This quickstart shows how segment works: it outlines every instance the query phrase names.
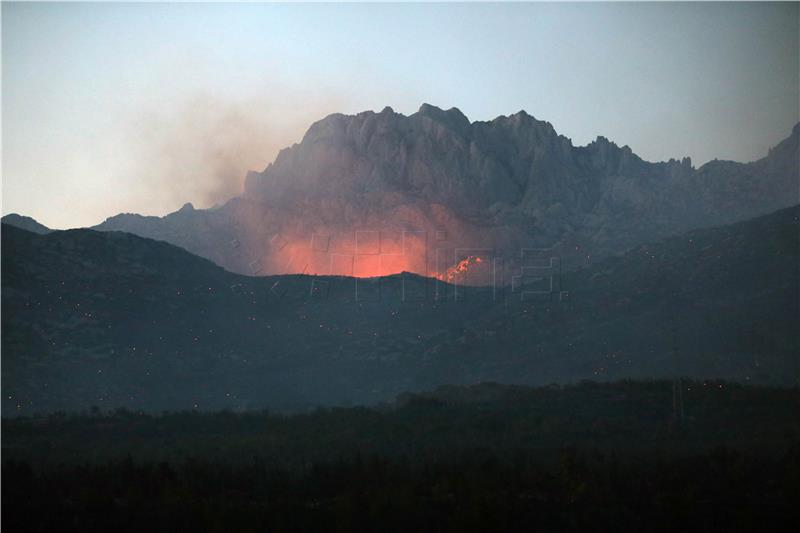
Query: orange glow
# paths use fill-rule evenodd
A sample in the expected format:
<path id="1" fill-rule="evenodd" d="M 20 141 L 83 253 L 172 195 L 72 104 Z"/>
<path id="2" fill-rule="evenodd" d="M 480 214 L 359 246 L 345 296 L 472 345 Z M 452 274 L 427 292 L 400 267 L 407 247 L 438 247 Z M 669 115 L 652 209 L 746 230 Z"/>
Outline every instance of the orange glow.
<path id="1" fill-rule="evenodd" d="M 444 273 L 437 276 L 437 279 L 451 283 L 461 281 L 466 277 L 467 273 L 472 271 L 476 268 L 474 266 L 483 262 L 482 258 L 478 256 L 469 256 L 447 269 Z"/>
<path id="2" fill-rule="evenodd" d="M 391 275 L 403 272 L 411 272 L 422 275 L 428 275 L 427 257 L 424 240 L 407 238 L 403 241 L 384 239 L 379 244 L 367 240 L 366 236 L 359 236 L 357 244 L 354 235 L 327 235 L 315 234 L 310 238 L 292 238 L 284 237 L 285 241 L 280 248 L 272 247 L 266 250 L 260 262 L 264 267 L 262 274 L 299 274 L 347 276 L 365 278 Z"/>

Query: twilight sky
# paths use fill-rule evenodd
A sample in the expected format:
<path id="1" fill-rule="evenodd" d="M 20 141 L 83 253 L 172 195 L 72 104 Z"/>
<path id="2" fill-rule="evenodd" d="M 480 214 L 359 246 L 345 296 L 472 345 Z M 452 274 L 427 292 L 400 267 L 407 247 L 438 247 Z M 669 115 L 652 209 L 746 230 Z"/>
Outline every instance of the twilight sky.
<path id="1" fill-rule="evenodd" d="M 164 215 L 188 201 L 205 208 L 239 193 L 246 169 L 262 170 L 282 147 L 298 142 L 310 124 L 332 112 L 380 111 L 386 104 L 407 115 L 424 103 L 460 108 L 471 120 L 485 120 L 524 109 L 582 146 L 601 134 L 651 161 L 691 156 L 696 167 L 714 158 L 751 161 L 787 136 L 800 117 L 800 4 L 379 4 L 256 5 L 252 4 L 18 4 L 2 3 L 2 211 L 26 214 L 55 229 L 91 225 L 120 212 Z"/>

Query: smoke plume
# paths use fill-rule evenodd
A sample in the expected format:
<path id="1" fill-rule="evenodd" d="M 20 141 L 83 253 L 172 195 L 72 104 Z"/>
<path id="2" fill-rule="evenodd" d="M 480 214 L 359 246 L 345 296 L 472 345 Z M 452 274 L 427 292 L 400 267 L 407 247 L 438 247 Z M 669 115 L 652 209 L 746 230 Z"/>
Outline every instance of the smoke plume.
<path id="1" fill-rule="evenodd" d="M 273 92 L 247 98 L 230 99 L 207 93 L 197 93 L 179 100 L 179 104 L 146 110 L 133 121 L 130 146 L 134 153 L 131 172 L 161 201 L 177 207 L 185 202 L 192 202 L 200 209 L 224 202 L 242 191 L 244 176 L 248 170 L 263 170 L 274 158 L 279 150 L 299 141 L 310 124 L 337 109 L 341 104 L 341 99 L 327 96 L 324 101 L 304 101 L 302 106 L 292 106 L 286 102 L 303 99 L 287 91 Z"/>

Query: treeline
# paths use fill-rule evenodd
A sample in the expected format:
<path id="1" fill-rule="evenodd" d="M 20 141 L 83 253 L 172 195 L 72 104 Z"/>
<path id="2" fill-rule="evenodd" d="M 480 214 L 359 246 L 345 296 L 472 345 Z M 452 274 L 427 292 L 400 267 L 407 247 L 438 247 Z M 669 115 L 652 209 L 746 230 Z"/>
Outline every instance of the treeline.
<path id="1" fill-rule="evenodd" d="M 748 449 L 785 449 L 788 443 L 800 438 L 800 389 L 756 387 L 718 381 L 683 381 L 684 420 L 674 420 L 671 383 L 666 381 L 626 381 L 614 383 L 583 383 L 569 386 L 529 387 L 492 384 L 442 387 L 430 393 L 401 395 L 394 403 L 375 407 L 326 408 L 290 415 L 262 411 L 236 412 L 181 412 L 152 415 L 122 409 L 74 414 L 59 413 L 40 417 L 2 419 L 2 457 L 25 460 L 34 465 L 109 461 L 125 457 L 151 461 L 177 461 L 192 457 L 229 462 L 249 461 L 254 457 L 278 467 L 371 454 L 386 456 L 450 456 L 460 449 L 486 449 L 502 456 L 518 450 L 556 450 L 563 447 L 592 448 L 630 452 L 660 450 L 665 453 L 686 453 L 723 445 Z"/>
<path id="2" fill-rule="evenodd" d="M 35 472 L 28 464 L 7 460 L 3 467 L 3 527 L 5 531 L 132 531 L 314 531 L 617 531 L 797 531 L 800 524 L 800 448 L 795 447 L 778 456 L 754 455 L 722 448 L 687 457 L 667 459 L 652 455 L 635 459 L 565 449 L 545 465 L 531 453 L 521 453 L 505 462 L 490 453 L 476 451 L 449 461 L 393 459 L 371 456 L 305 465 L 299 472 L 269 467 L 259 462 L 234 465 L 216 461 L 188 460 L 175 464 L 121 460 L 98 465 L 62 466 Z"/>
<path id="3" fill-rule="evenodd" d="M 800 524 L 800 389 L 750 387 L 717 381 L 683 382 L 685 418 L 674 418 L 670 381 L 628 382 L 532 388 L 491 384 L 440 388 L 430 393 L 403 395 L 393 403 L 374 408 L 335 408 L 288 415 L 266 412 L 167 413 L 157 416 L 121 410 L 2 420 L 2 524 L 6 531 L 353 531 L 517 531 L 733 531 L 790 529 Z"/>

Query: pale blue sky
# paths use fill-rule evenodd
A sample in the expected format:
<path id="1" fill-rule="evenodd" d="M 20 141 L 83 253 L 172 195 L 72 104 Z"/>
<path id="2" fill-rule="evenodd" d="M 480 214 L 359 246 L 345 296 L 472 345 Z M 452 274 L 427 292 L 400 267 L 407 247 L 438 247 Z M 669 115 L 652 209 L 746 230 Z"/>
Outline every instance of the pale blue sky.
<path id="1" fill-rule="evenodd" d="M 696 166 L 714 158 L 746 161 L 760 158 L 798 122 L 800 4 L 332 4 L 316 5 L 192 4 L 2 4 L 3 211 L 27 214 L 54 228 L 91 225 L 122 211 L 164 215 L 188 200 L 203 208 L 238 192 L 245 169 L 263 169 L 281 147 L 297 142 L 310 123 L 330 113 L 381 109 L 387 105 L 409 115 L 423 102 L 460 109 L 472 120 L 485 120 L 524 109 L 581 145 L 601 134 L 652 161 L 691 156 Z"/>

